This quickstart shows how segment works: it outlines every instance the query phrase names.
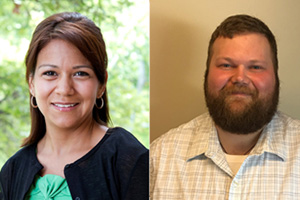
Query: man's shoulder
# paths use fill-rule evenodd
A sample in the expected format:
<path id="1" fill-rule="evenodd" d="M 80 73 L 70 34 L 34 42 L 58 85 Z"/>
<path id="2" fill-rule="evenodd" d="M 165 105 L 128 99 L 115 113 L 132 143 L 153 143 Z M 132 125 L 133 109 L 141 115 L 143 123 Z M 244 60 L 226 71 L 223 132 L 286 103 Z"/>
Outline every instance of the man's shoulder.
<path id="1" fill-rule="evenodd" d="M 200 115 L 186 123 L 182 124 L 179 126 L 170 130 L 159 137 L 154 141 L 151 144 L 151 148 L 153 148 L 162 144 L 166 145 L 167 144 L 179 144 L 189 143 L 192 137 L 196 134 L 208 128 L 211 128 L 212 123 L 212 119 L 208 113 L 203 113 L 205 114 Z"/>
<path id="2" fill-rule="evenodd" d="M 296 119 L 280 111 L 278 111 L 275 116 L 274 121 L 273 119 L 273 124 L 275 127 L 282 128 L 286 130 L 290 129 L 294 129 L 300 132 L 300 120 L 298 119 Z"/>
<path id="3" fill-rule="evenodd" d="M 299 146 L 300 138 L 300 120 L 294 118 L 282 112 L 278 111 L 277 112 L 271 121 L 266 128 L 266 132 L 270 141 L 275 141 L 273 142 L 279 143 L 283 145 L 279 150 L 278 148 L 278 152 L 281 152 L 287 150 L 287 148 L 291 148 L 294 152 L 296 148 L 300 150 L 300 144 Z"/>

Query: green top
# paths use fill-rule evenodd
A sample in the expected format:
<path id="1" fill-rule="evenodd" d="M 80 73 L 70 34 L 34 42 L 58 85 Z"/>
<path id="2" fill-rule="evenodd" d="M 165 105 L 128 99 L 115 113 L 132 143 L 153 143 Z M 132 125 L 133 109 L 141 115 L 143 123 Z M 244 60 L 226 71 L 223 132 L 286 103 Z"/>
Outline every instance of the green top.
<path id="1" fill-rule="evenodd" d="M 56 175 L 48 174 L 42 177 L 41 177 L 37 175 L 35 178 L 34 183 L 32 184 L 30 189 L 26 196 L 25 200 L 72 200 L 72 198 L 66 180 L 60 176 Z"/>

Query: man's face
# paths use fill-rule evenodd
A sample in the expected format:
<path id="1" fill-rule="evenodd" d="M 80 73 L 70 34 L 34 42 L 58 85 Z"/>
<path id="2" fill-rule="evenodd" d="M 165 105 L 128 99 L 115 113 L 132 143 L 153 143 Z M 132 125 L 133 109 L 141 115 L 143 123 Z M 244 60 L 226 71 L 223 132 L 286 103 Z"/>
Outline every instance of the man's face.
<path id="1" fill-rule="evenodd" d="M 208 74 L 205 81 L 205 90 L 207 106 L 216 124 L 225 130 L 235 133 L 250 133 L 258 130 L 271 120 L 277 108 L 279 91 L 276 81 L 270 46 L 267 39 L 261 34 L 252 33 L 233 36 L 233 39 L 221 37 L 217 38 L 214 43 L 212 49 L 212 55 Z"/>

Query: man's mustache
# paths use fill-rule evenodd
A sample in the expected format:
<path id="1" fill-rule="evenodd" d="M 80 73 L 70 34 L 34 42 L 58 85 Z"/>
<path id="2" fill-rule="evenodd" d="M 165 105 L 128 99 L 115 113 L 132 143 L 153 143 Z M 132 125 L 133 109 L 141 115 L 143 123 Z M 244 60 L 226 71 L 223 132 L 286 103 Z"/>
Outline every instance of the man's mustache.
<path id="1" fill-rule="evenodd" d="M 227 96 L 228 95 L 237 94 L 241 94 L 248 95 L 253 97 L 257 96 L 258 93 L 256 89 L 253 89 L 255 90 L 249 88 L 249 87 L 242 85 L 243 86 L 239 85 L 234 85 L 232 86 L 228 86 L 223 88 L 221 92 L 222 94 Z"/>

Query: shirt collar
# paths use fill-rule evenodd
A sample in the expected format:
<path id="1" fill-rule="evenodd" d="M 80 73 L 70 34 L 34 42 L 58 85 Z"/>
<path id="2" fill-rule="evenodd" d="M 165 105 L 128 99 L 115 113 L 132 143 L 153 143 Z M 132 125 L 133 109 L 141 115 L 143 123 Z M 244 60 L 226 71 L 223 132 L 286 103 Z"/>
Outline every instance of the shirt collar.
<path id="1" fill-rule="evenodd" d="M 213 133 L 216 132 L 213 120 L 211 118 L 208 113 L 204 113 L 203 117 L 197 119 L 195 123 L 196 127 L 193 129 L 193 133 L 191 138 L 189 147 L 186 155 L 186 159 L 187 161 L 191 161 L 198 158 L 203 155 L 208 153 L 212 153 L 211 149 L 214 149 L 218 142 L 218 140 L 217 135 Z"/>
<path id="2" fill-rule="evenodd" d="M 284 139 L 285 126 L 283 121 L 280 116 L 282 114 L 278 111 L 273 117 L 272 119 L 264 129 L 256 145 L 251 153 L 251 154 L 255 155 L 259 155 L 265 153 L 263 152 L 270 153 L 276 155 L 282 159 L 284 161 L 286 160 L 287 156 L 287 152 L 286 143 Z"/>
<path id="3" fill-rule="evenodd" d="M 200 118 L 195 124 L 196 126 L 193 130 L 193 133 L 191 138 L 190 143 L 186 156 L 186 161 L 191 161 L 199 158 L 205 155 L 207 157 L 222 156 L 223 153 L 219 141 L 214 123 L 208 113 L 206 113 L 204 118 Z M 260 155 L 265 152 L 274 154 L 280 157 L 283 161 L 286 159 L 287 155 L 283 133 L 284 126 L 281 121 L 278 112 L 273 117 L 271 121 L 264 129 L 255 147 L 250 153 L 250 155 Z M 197 123 L 202 125 L 197 128 Z M 202 124 L 205 123 L 205 126 Z"/>

